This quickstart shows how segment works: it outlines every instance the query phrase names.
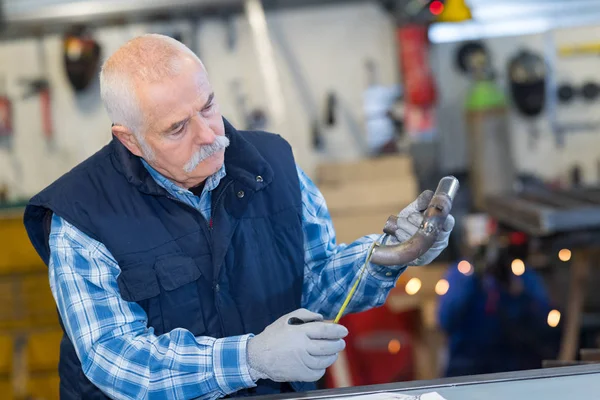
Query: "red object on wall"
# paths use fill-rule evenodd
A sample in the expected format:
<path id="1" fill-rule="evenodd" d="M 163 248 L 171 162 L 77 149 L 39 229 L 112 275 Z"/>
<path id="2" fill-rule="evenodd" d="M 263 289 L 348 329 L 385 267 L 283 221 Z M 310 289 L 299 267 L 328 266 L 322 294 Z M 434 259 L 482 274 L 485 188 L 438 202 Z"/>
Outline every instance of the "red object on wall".
<path id="1" fill-rule="evenodd" d="M 42 125 L 43 133 L 47 140 L 51 140 L 53 137 L 53 130 L 51 114 L 51 106 L 50 89 L 47 87 L 40 91 L 41 110 L 42 114 Z"/>
<path id="2" fill-rule="evenodd" d="M 434 105 L 436 98 L 435 82 L 431 72 L 429 57 L 429 43 L 427 35 L 427 26 L 414 24 L 410 24 L 397 28 L 397 38 L 399 46 L 399 53 L 403 84 L 405 91 L 405 102 L 417 106 L 428 107 Z"/>
<path id="3" fill-rule="evenodd" d="M 12 105 L 10 100 L 5 96 L 0 96 L 0 137 L 8 137 L 12 136 L 13 132 L 12 119 Z"/>
<path id="4" fill-rule="evenodd" d="M 349 329 L 349 335 L 345 338 L 346 346 L 343 363 L 337 363 L 328 370 L 326 382 L 327 387 L 332 388 L 339 387 L 341 380 L 354 386 L 389 383 L 413 380 L 415 376 L 414 357 L 414 327 L 418 325 L 415 320 L 418 316 L 418 310 L 399 313 L 393 313 L 388 307 L 384 306 L 360 313 L 348 315 L 341 319 L 340 323 Z M 346 375 L 346 379 L 337 379 L 342 374 Z"/>

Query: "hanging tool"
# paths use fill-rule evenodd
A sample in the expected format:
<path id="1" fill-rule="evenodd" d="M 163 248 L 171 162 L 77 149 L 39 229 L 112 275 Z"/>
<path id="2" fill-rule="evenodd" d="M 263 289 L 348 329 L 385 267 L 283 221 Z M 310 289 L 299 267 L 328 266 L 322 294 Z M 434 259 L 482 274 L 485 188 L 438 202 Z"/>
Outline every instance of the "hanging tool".
<path id="1" fill-rule="evenodd" d="M 543 112 L 546 102 L 546 67 L 543 58 L 539 55 L 528 50 L 522 49 L 509 61 L 508 70 L 509 84 L 513 105 L 520 114 L 530 121 L 529 143 L 532 149 L 540 135 L 539 130 L 536 125 L 536 118 Z"/>
<path id="2" fill-rule="evenodd" d="M 38 95 L 40 99 L 42 124 L 42 132 L 44 137 L 45 137 L 48 148 L 51 152 L 55 148 L 51 106 L 50 84 L 47 76 L 48 64 L 42 36 L 37 41 L 38 51 L 38 57 L 41 73 L 38 77 L 31 79 L 21 79 L 21 84 L 26 85 L 26 90 L 23 99 L 29 98 L 33 96 Z"/>
<path id="3" fill-rule="evenodd" d="M 52 146 L 53 138 L 53 134 L 51 114 L 50 91 L 49 82 L 45 78 L 29 79 L 25 79 L 20 82 L 28 87 L 27 88 L 25 94 L 21 97 L 24 100 L 37 95 L 40 99 L 43 135 L 44 135 L 50 148 Z"/>
<path id="4" fill-rule="evenodd" d="M 364 264 L 359 272 L 356 280 L 345 300 L 333 323 L 338 323 L 351 300 L 370 262 L 383 266 L 407 265 L 427 252 L 433 245 L 443 227 L 452 207 L 452 203 L 459 188 L 459 182 L 454 176 L 447 176 L 441 179 L 432 199 L 424 213 L 423 220 L 416 233 L 407 241 L 392 245 L 386 245 L 387 240 L 398 230 L 398 216 L 390 216 L 383 229 L 384 233 L 380 238 L 371 245 Z"/>
<path id="5" fill-rule="evenodd" d="M 63 37 L 63 60 L 67 77 L 75 92 L 80 92 L 86 89 L 97 76 L 101 53 L 101 48 L 98 42 L 92 36 L 86 27 L 77 25 L 71 28 L 67 34 Z"/>
<path id="6" fill-rule="evenodd" d="M 6 93 L 6 79 L 3 75 L 0 79 L 0 147 L 11 149 L 12 147 L 13 132 L 12 119 L 12 103 L 8 97 Z"/>
<path id="7" fill-rule="evenodd" d="M 7 93 L 6 78 L 3 76 L 0 80 L 0 148 L 5 148 L 8 152 L 9 157 L 13 172 L 12 174 L 14 183 L 10 189 L 11 194 L 21 194 L 21 187 L 23 180 L 23 168 L 17 153 L 13 151 L 14 139 L 13 114 L 12 102 Z"/>

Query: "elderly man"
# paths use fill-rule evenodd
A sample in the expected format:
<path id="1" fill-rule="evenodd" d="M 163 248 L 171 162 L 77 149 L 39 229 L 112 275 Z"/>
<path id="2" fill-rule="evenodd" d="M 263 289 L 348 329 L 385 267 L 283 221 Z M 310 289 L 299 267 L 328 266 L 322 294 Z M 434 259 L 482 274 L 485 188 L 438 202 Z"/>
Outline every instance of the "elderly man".
<path id="1" fill-rule="evenodd" d="M 307 390 L 319 379 L 344 347 L 345 327 L 322 321 L 337 313 L 376 235 L 364 237 L 349 245 L 336 245 L 333 227 L 322 195 L 294 161 L 291 148 L 280 136 L 262 132 L 239 132 L 223 118 L 204 66 L 194 53 L 176 40 L 158 35 L 145 35 L 129 41 L 107 60 L 101 71 L 101 96 L 113 125 L 111 143 L 34 197 L 26 209 L 24 221 L 32 243 L 49 268 L 50 283 L 65 334 L 60 348 L 61 399 L 213 398 Z M 370 265 L 347 311 L 357 312 L 381 305 L 405 266 L 387 267 Z M 415 232 L 431 195 L 428 191 L 402 212 L 397 240 L 405 240 Z M 450 217 L 445 230 L 419 264 L 431 262 L 445 247 L 454 222 Z"/>

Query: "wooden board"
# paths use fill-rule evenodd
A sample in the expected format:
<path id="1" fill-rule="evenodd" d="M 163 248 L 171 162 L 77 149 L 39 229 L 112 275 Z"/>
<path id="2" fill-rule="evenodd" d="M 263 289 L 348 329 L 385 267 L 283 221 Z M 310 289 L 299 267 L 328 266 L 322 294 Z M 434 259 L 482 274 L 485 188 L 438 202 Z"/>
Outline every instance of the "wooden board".
<path id="1" fill-rule="evenodd" d="M 58 375 L 48 377 L 31 379 L 28 383 L 27 393 L 34 399 L 55 400 L 59 400 L 59 380 Z"/>
<path id="2" fill-rule="evenodd" d="M 0 376 L 9 376 L 11 369 L 12 369 L 13 345 L 12 337 L 8 335 L 0 335 Z"/>
<path id="3" fill-rule="evenodd" d="M 62 337 L 62 331 L 59 327 L 57 330 L 32 334 L 28 337 L 27 352 L 28 365 L 31 371 L 40 371 L 57 370 L 59 359 L 60 344 Z"/>
<path id="4" fill-rule="evenodd" d="M 0 274 L 12 272 L 21 272 L 36 270 L 45 270 L 46 268 L 30 242 L 24 227 L 22 218 L 22 214 L 14 214 L 9 217 L 7 216 L 0 218 L 0 243 L 2 243 L 2 250 L 0 253 Z"/>
<path id="5" fill-rule="evenodd" d="M 378 180 L 370 182 L 358 183 L 354 182 L 342 183 L 338 185 L 324 185 L 319 188 L 325 199 L 330 213 L 347 214 L 359 214 L 363 212 L 367 209 L 372 212 L 379 212 L 392 209 L 397 213 L 404 207 L 412 202 L 417 196 L 418 187 L 413 177 L 408 179 L 386 180 Z"/>
<path id="6" fill-rule="evenodd" d="M 336 233 L 337 243 L 344 243 L 348 244 L 363 236 L 371 234 L 382 234 L 385 223 L 390 215 L 395 215 L 402 209 L 399 205 L 395 207 L 394 206 L 377 209 L 346 214 L 338 214 L 332 213 L 332 219 Z"/>
<path id="7" fill-rule="evenodd" d="M 315 182 L 321 185 L 336 184 L 346 182 L 358 182 L 380 180 L 392 180 L 404 176 L 413 176 L 412 161 L 410 157 L 399 155 L 393 156 L 385 156 L 361 160 L 354 162 L 323 163 L 317 166 Z"/>

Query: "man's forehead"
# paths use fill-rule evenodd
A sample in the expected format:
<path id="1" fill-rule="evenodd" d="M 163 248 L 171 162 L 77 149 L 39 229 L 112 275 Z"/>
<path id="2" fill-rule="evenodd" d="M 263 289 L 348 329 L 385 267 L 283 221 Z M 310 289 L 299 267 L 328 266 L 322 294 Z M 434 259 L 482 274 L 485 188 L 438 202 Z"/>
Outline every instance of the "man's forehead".
<path id="1" fill-rule="evenodd" d="M 204 106 L 213 92 L 212 88 L 208 80 L 196 80 L 190 84 L 186 84 L 186 81 L 177 79 L 170 82 L 161 83 L 152 87 L 141 88 L 144 95 L 140 105 L 145 116 L 146 122 L 154 126 L 159 125 L 167 125 L 190 114 L 200 107 Z"/>
<path id="2" fill-rule="evenodd" d="M 167 107 L 166 105 L 161 107 L 159 102 L 149 110 L 151 116 L 148 121 L 154 128 L 162 132 L 168 130 L 175 124 L 185 119 L 190 117 L 196 112 L 204 107 L 214 96 L 213 91 L 201 91 L 193 98 L 188 99 L 185 101 L 179 101 Z"/>

